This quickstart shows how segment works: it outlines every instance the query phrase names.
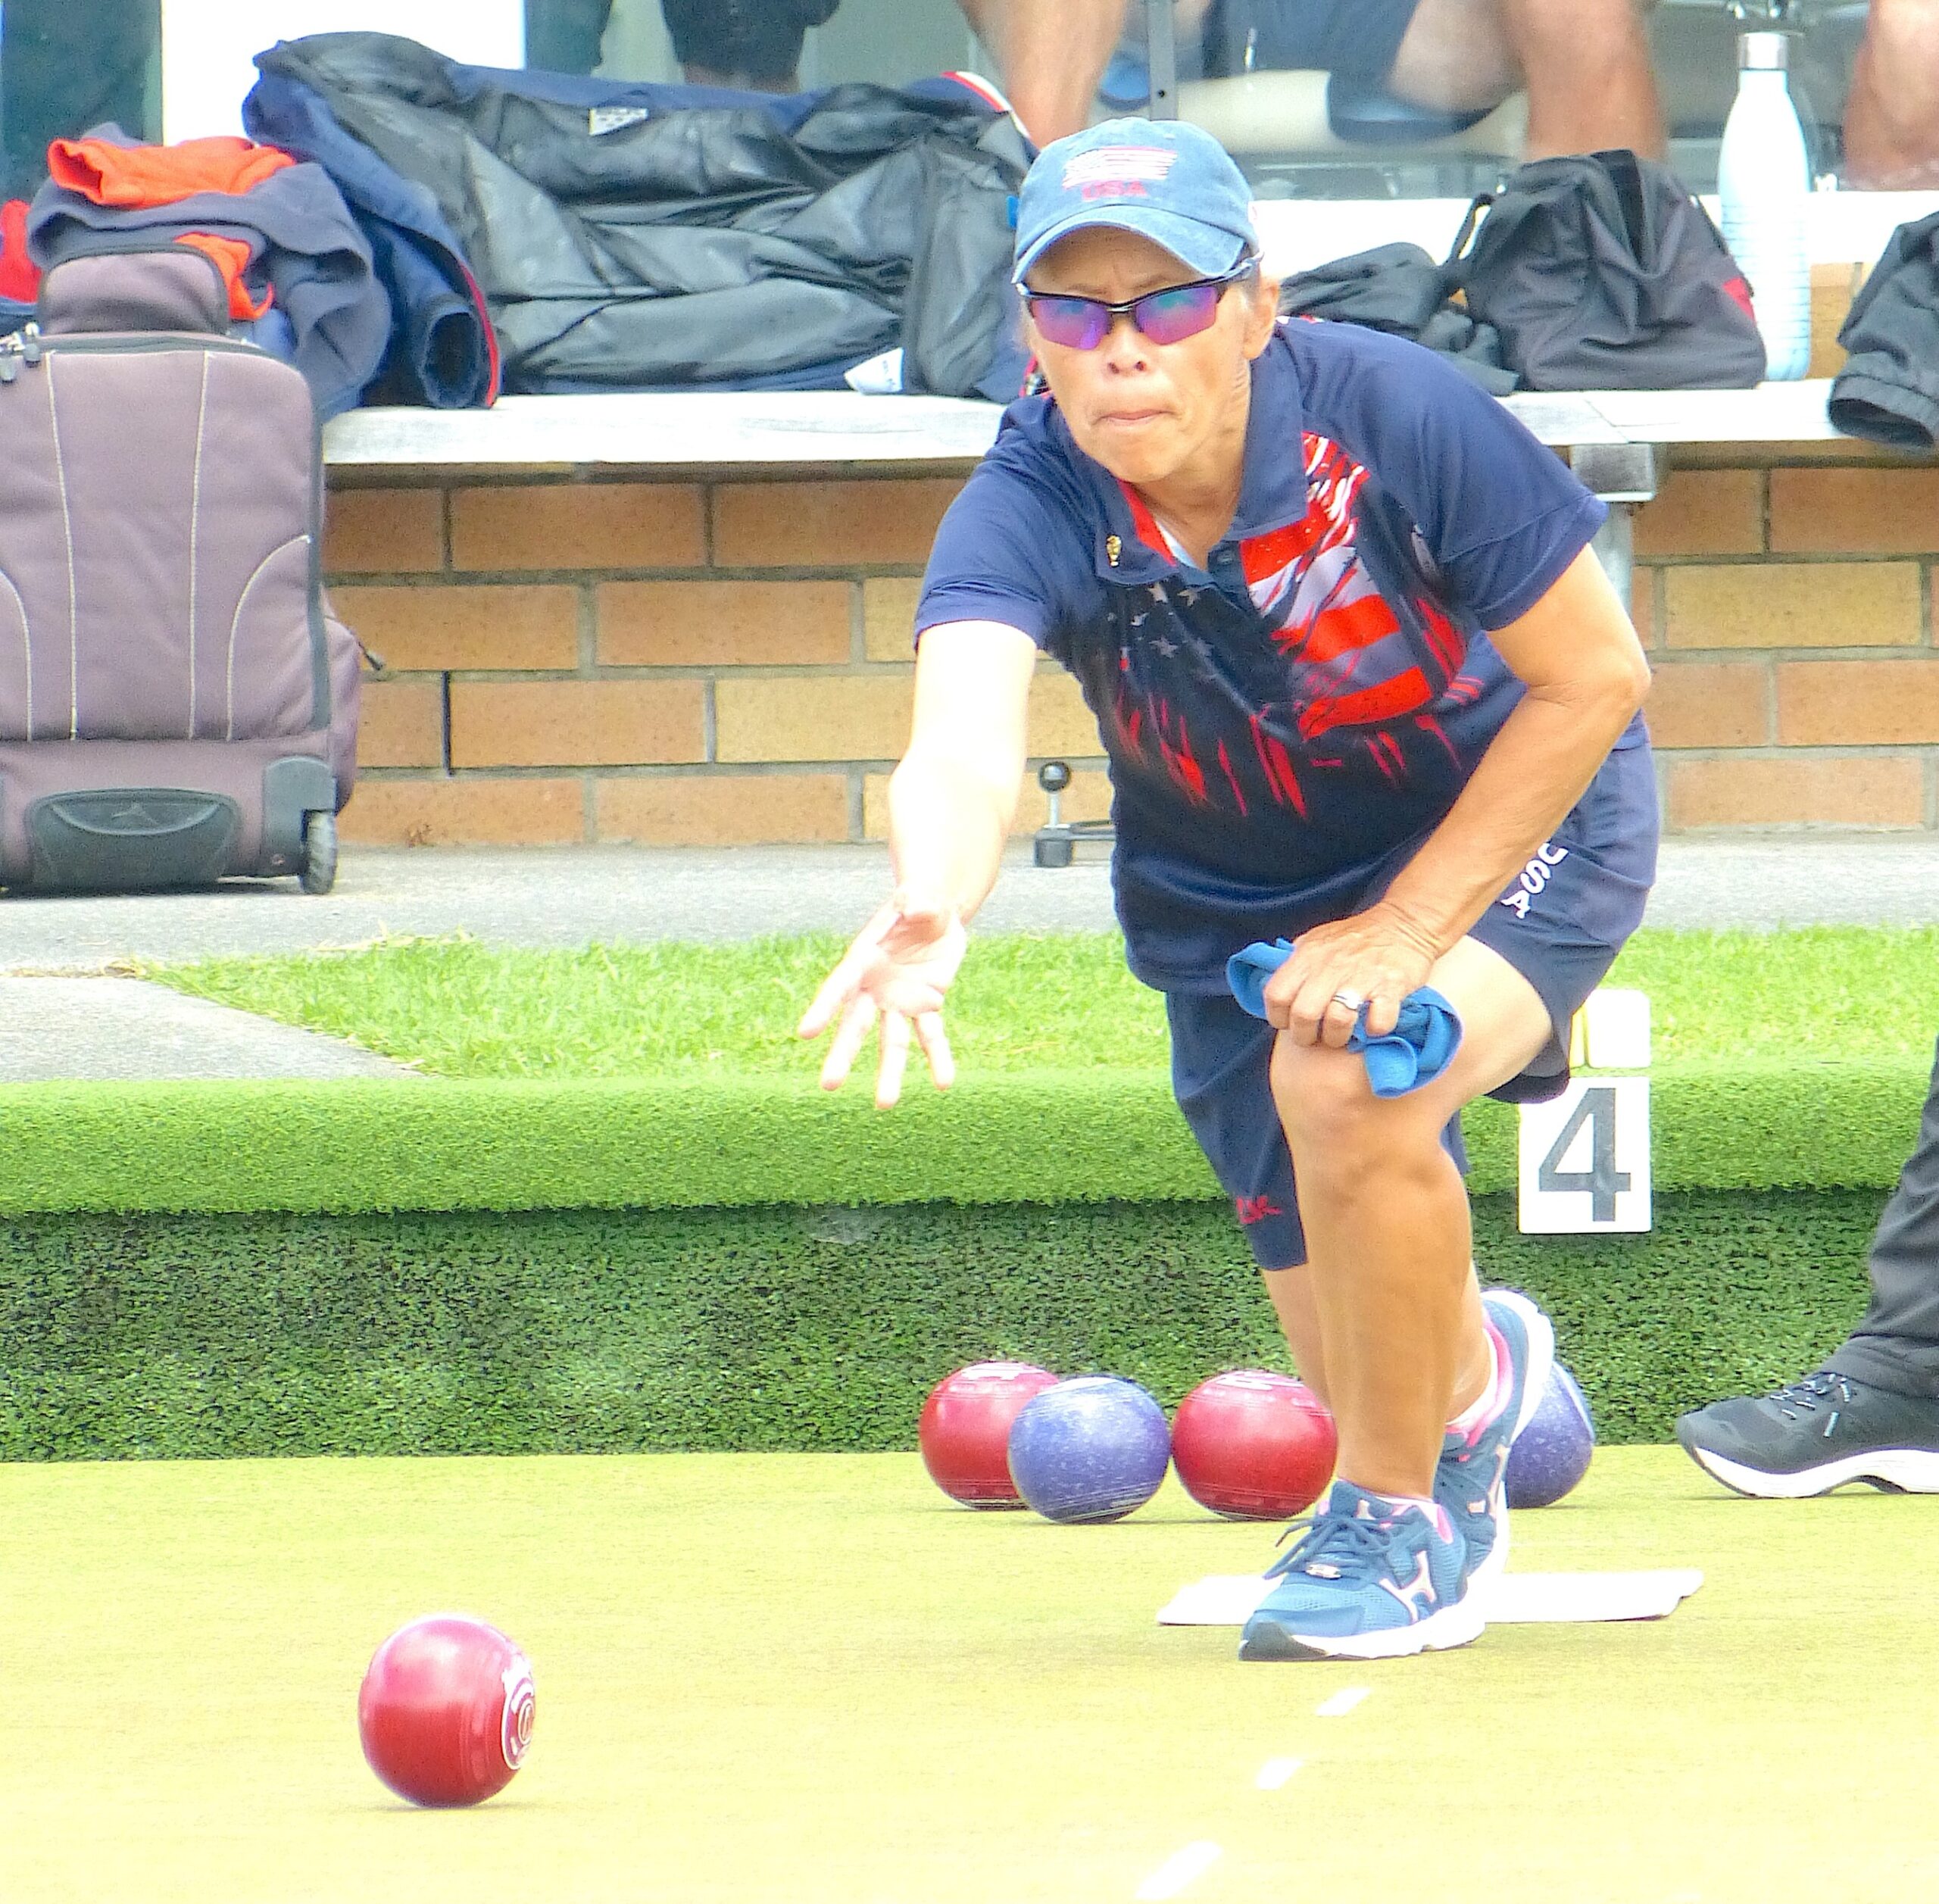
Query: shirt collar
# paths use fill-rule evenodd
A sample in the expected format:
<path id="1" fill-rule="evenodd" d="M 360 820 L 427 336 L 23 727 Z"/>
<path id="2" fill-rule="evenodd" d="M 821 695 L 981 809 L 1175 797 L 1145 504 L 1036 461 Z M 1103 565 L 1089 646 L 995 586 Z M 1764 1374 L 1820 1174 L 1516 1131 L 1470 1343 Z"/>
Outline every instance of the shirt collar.
<path id="1" fill-rule="evenodd" d="M 1251 398 L 1239 501 L 1226 542 L 1236 542 L 1286 527 L 1304 520 L 1310 507 L 1304 442 L 1304 414 L 1294 354 L 1277 331 L 1252 367 Z M 1169 552 L 1132 492 L 1079 449 L 1066 422 L 1053 406 L 1051 414 L 1052 435 L 1080 471 L 1102 504 L 1102 521 L 1096 535 L 1094 560 L 1098 576 L 1110 582 L 1144 583 L 1179 572 L 1183 565 Z"/>

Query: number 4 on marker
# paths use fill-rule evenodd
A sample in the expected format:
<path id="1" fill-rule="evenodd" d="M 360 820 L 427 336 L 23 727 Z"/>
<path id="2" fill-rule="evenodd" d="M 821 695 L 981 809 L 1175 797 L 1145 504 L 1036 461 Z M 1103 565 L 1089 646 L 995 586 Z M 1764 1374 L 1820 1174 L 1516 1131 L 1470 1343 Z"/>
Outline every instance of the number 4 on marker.
<path id="1" fill-rule="evenodd" d="M 1616 1094 L 1612 1085 L 1588 1086 L 1538 1166 L 1536 1182 L 1538 1192 L 1587 1192 L 1593 1197 L 1590 1221 L 1598 1225 L 1612 1224 L 1616 1221 L 1617 1194 L 1632 1188 L 1632 1175 L 1617 1168 Z M 1561 1165 L 1578 1134 L 1586 1123 L 1591 1131 L 1591 1162 L 1588 1170 L 1563 1170 Z"/>
<path id="2" fill-rule="evenodd" d="M 1649 1080 L 1641 1076 L 1578 1079 L 1551 1103 L 1522 1106 L 1519 1122 L 1519 1228 L 1525 1233 L 1647 1231 L 1651 1225 Z"/>

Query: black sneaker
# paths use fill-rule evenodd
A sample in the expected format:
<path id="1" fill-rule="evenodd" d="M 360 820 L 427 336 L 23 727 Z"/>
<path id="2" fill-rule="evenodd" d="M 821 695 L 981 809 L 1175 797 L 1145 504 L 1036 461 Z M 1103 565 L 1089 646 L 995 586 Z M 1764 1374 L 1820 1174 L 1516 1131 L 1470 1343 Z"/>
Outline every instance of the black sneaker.
<path id="1" fill-rule="evenodd" d="M 1675 1423 L 1676 1440 L 1706 1473 L 1741 1494 L 1766 1498 L 1798 1498 L 1822 1494 L 1848 1482 L 1861 1481 L 1887 1492 L 1939 1493 L 1939 1401 L 1905 1396 L 1821 1369 L 1764 1397 L 1734 1397 L 1683 1415 Z"/>

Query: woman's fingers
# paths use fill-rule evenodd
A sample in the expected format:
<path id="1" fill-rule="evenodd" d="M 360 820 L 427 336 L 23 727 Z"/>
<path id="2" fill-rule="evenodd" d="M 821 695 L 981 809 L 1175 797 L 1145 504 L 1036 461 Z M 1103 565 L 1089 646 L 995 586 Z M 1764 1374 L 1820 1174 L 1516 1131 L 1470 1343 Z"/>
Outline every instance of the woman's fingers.
<path id="1" fill-rule="evenodd" d="M 818 1036 L 857 993 L 866 965 L 857 960 L 856 948 L 851 948 L 824 980 L 797 1026 L 798 1035 L 808 1040 Z"/>
<path id="2" fill-rule="evenodd" d="M 868 922 L 821 985 L 798 1025 L 798 1035 L 806 1039 L 818 1036 L 858 992 L 882 959 L 882 941 L 895 925 L 898 916 L 893 907 L 883 908 Z"/>
<path id="3" fill-rule="evenodd" d="M 798 1035 L 809 1039 L 837 1025 L 820 1076 L 822 1088 L 833 1091 L 846 1082 L 870 1029 L 879 1029 L 876 1103 L 885 1108 L 898 1102 L 905 1080 L 912 1026 L 939 1088 L 954 1081 L 954 1058 L 941 1028 L 940 1007 L 962 954 L 963 932 L 952 907 L 916 903 L 900 897 L 872 919 L 824 981 L 797 1026 Z"/>
<path id="4" fill-rule="evenodd" d="M 1344 1047 L 1357 1025 L 1375 1035 L 1391 1030 L 1396 1015 L 1390 981 L 1385 976 L 1347 969 L 1317 977 L 1301 1003 L 1310 1014 L 1313 1032 L 1312 1040 L 1337 1049 Z"/>
<path id="5" fill-rule="evenodd" d="M 948 1089 L 955 1080 L 955 1065 L 941 1012 L 932 1010 L 916 1016 L 913 1022 L 916 1035 L 927 1060 L 935 1085 L 939 1089 Z"/>
<path id="6" fill-rule="evenodd" d="M 1335 1049 L 1344 1047 L 1358 1022 L 1365 995 L 1348 988 L 1341 988 L 1347 995 L 1343 998 L 1337 991 L 1322 1005 L 1319 1028 L 1319 1041 Z"/>
<path id="7" fill-rule="evenodd" d="M 943 1003 L 944 994 L 933 983 L 906 973 L 894 972 L 885 975 L 884 981 L 873 988 L 873 994 L 882 1010 L 899 1013 L 913 1019 L 938 1011 Z"/>
<path id="8" fill-rule="evenodd" d="M 905 1078 L 912 1022 L 915 1038 L 926 1059 L 937 1089 L 948 1089 L 954 1080 L 954 1062 L 940 1012 L 932 1008 L 910 1018 L 899 1011 L 884 1010 L 879 1028 L 881 1053 L 876 1102 L 879 1108 L 888 1108 L 898 1101 Z"/>
<path id="9" fill-rule="evenodd" d="M 1326 1031 L 1325 1020 L 1332 1007 L 1329 995 L 1333 988 L 1317 960 L 1300 960 L 1296 958 L 1281 971 L 1278 999 L 1269 998 L 1269 1010 L 1275 1004 L 1281 1009 L 1278 1022 L 1300 1044 L 1310 1044 L 1321 1041 Z"/>
<path id="10" fill-rule="evenodd" d="M 1393 1032 L 1397 1022 L 1401 996 L 1389 985 L 1385 985 L 1370 994 L 1363 1022 L 1369 1037 L 1383 1037 Z"/>
<path id="11" fill-rule="evenodd" d="M 855 1059 L 877 1016 L 875 1001 L 865 994 L 854 997 L 846 1008 L 825 1060 L 820 1080 L 823 1090 L 836 1090 L 846 1081 Z"/>
<path id="12" fill-rule="evenodd" d="M 882 1013 L 878 1028 L 879 1054 L 875 1102 L 879 1109 L 891 1108 L 898 1101 L 905 1075 L 910 1040 L 910 1021 L 901 1012 L 891 1010 Z"/>
<path id="13" fill-rule="evenodd" d="M 1363 961 L 1344 961 L 1322 955 L 1303 970 L 1288 971 L 1275 998 L 1269 989 L 1266 995 L 1269 1019 L 1289 1032 L 1297 1043 L 1343 1047 L 1362 1018 L 1363 1007 L 1370 1029 L 1378 1022 L 1389 987 L 1385 978 L 1366 971 Z M 1393 1013 L 1389 1009 L 1385 1028 L 1391 1030 Z"/>

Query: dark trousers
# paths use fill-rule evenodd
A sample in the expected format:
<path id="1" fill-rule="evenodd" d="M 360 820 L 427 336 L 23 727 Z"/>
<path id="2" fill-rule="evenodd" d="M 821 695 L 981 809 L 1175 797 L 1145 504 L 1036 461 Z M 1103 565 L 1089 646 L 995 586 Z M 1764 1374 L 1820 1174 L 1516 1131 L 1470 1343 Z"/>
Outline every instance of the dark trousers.
<path id="1" fill-rule="evenodd" d="M 159 137 L 159 127 L 148 120 L 149 80 L 159 48 L 159 0 L 6 0 L 0 17 L 0 126 L 4 126 L 5 180 L 0 196 L 30 197 L 47 175 L 45 151 L 54 139 L 76 136 L 97 123 L 111 120 L 137 139 Z"/>
<path id="2" fill-rule="evenodd" d="M 1848 1341 L 1825 1365 L 1838 1373 L 1901 1394 L 1939 1400 L 1939 1053 L 1936 1053 L 1932 1083 L 1923 1108 L 1919 1141 L 1881 1218 L 1869 1256 L 1871 1300 L 1866 1316 Z"/>
<path id="3" fill-rule="evenodd" d="M 526 64 L 529 69 L 579 75 L 591 75 L 599 65 L 603 37 L 611 11 L 611 0 L 526 0 Z"/>

